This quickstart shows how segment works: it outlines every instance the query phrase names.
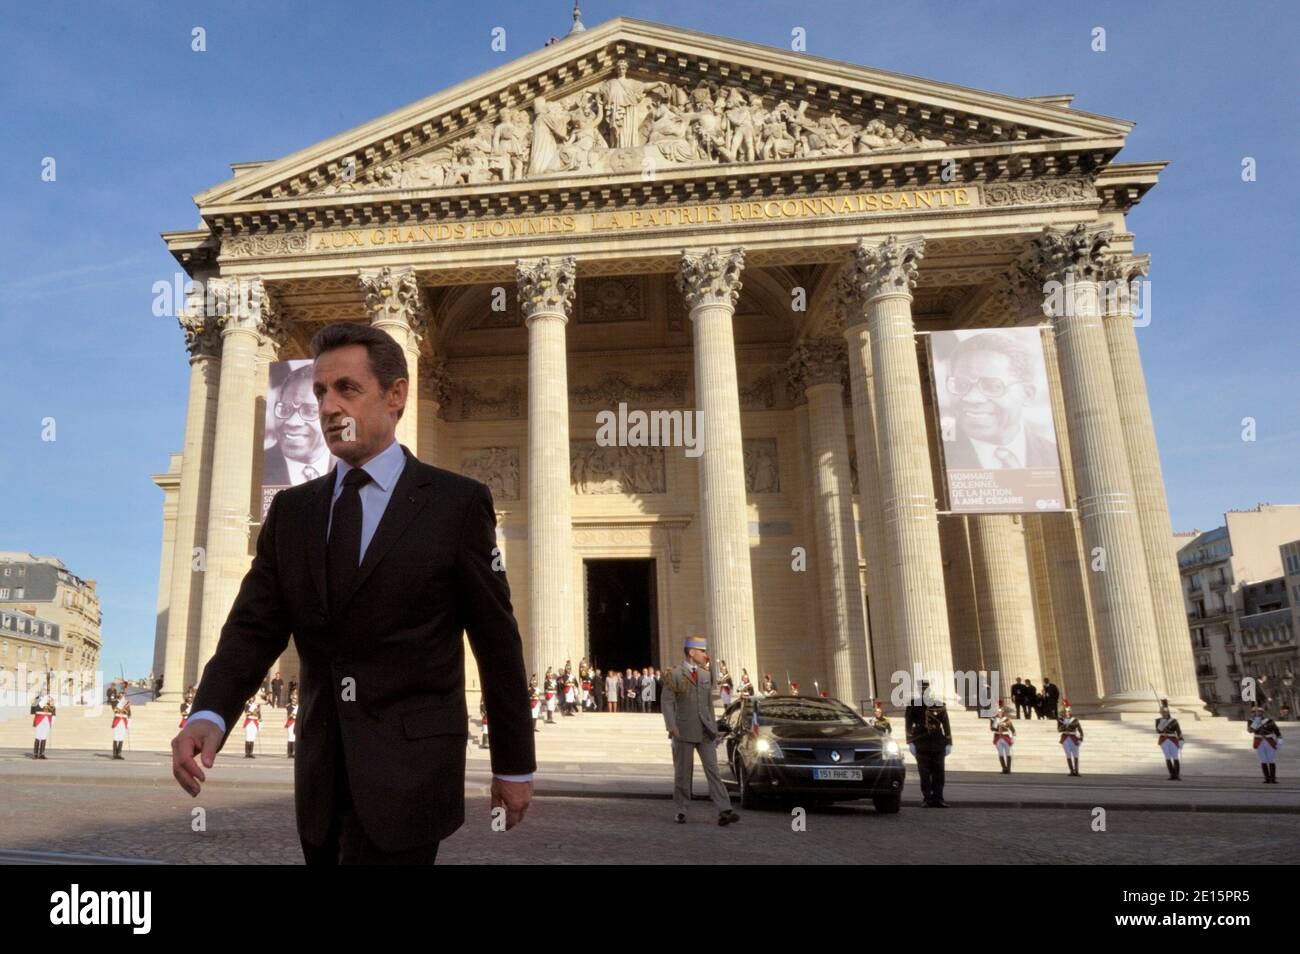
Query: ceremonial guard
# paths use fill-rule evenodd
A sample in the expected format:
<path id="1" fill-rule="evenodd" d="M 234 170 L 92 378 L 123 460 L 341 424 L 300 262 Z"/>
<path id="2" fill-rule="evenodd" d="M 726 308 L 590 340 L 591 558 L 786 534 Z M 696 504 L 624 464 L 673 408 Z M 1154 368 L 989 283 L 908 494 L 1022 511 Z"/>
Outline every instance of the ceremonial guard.
<path id="1" fill-rule="evenodd" d="M 295 758 L 296 730 L 296 724 L 299 706 L 297 691 L 296 689 L 290 692 L 288 704 L 286 708 L 286 720 L 285 724 L 287 743 L 287 757 L 291 759 Z"/>
<path id="2" fill-rule="evenodd" d="M 755 688 L 746 669 L 742 668 L 739 689 L 739 693 L 742 698 L 752 698 L 755 694 Z"/>
<path id="3" fill-rule="evenodd" d="M 1084 736 L 1080 721 L 1073 714 L 1068 698 L 1063 700 L 1063 705 L 1057 718 L 1058 730 L 1061 734 L 1059 739 L 1064 751 L 1071 776 L 1079 776 L 1079 752 Z"/>
<path id="4" fill-rule="evenodd" d="M 46 690 L 41 692 L 34 701 L 31 707 L 33 718 L 34 738 L 33 759 L 46 759 L 45 751 L 56 709 L 53 699 Z"/>
<path id="5" fill-rule="evenodd" d="M 1002 773 L 1011 774 L 1012 750 L 1016 728 L 1000 699 L 999 705 L 995 716 L 990 719 L 990 728 L 993 734 L 993 740 L 998 752 Z"/>
<path id="6" fill-rule="evenodd" d="M 719 692 L 721 705 L 724 711 L 730 704 L 732 699 L 734 683 L 724 660 L 719 660 Z"/>
<path id="7" fill-rule="evenodd" d="M 948 807 L 943 798 L 944 776 L 944 759 L 951 753 L 952 737 L 948 714 L 944 701 L 933 692 L 928 682 L 922 680 L 920 698 L 914 698 L 905 711 L 906 740 L 910 751 L 916 760 L 922 796 L 926 807 Z"/>
<path id="8" fill-rule="evenodd" d="M 580 708 L 585 711 L 595 710 L 595 702 L 592 692 L 592 677 L 590 671 L 583 671 L 580 675 L 579 694 Z"/>
<path id="9" fill-rule="evenodd" d="M 124 689 L 116 698 L 113 704 L 113 719 L 112 723 L 113 741 L 113 759 L 124 759 L 122 749 L 128 737 L 129 722 L 131 715 L 131 705 Z"/>
<path id="10" fill-rule="evenodd" d="M 763 696 L 768 697 L 776 696 L 778 692 L 777 688 L 772 678 L 770 673 L 766 673 L 763 678 L 760 689 Z"/>
<path id="11" fill-rule="evenodd" d="M 882 733 L 892 735 L 892 726 L 889 719 L 885 715 L 883 709 L 883 703 L 876 699 L 873 704 L 873 714 L 869 721 L 870 725 Z"/>
<path id="12" fill-rule="evenodd" d="M 1169 780 L 1180 780 L 1180 753 L 1185 741 L 1178 721 L 1172 717 L 1166 700 L 1162 699 L 1160 703 L 1160 717 L 1156 721 L 1156 730 L 1158 737 L 1158 743 L 1164 755 L 1169 774 Z"/>
<path id="13" fill-rule="evenodd" d="M 489 733 L 487 709 L 484 700 L 480 697 L 480 728 L 481 726 L 479 745 L 480 749 L 487 749 L 490 747 L 489 740 Z"/>
<path id="14" fill-rule="evenodd" d="M 541 700 L 540 700 L 535 678 L 534 676 L 529 688 L 531 713 L 533 724 L 534 732 L 540 731 L 539 725 L 539 721 L 541 714 Z"/>
<path id="15" fill-rule="evenodd" d="M 677 666 L 665 673 L 662 711 L 671 742 L 674 767 L 674 786 L 675 822 L 684 824 L 691 798 L 694 761 L 697 754 L 703 767 L 711 799 L 718 813 L 718 825 L 723 826 L 739 821 L 740 817 L 731 807 L 730 799 L 719 775 L 716 753 L 718 726 L 712 703 L 712 685 L 706 641 L 701 637 L 689 637 L 683 643 L 685 657 Z"/>
<path id="16" fill-rule="evenodd" d="M 1257 705 L 1252 708 L 1252 717 L 1249 723 L 1249 730 L 1253 737 L 1253 746 L 1259 759 L 1266 783 L 1277 784 L 1276 765 L 1277 753 L 1281 743 L 1281 733 L 1275 721 L 1267 715 L 1261 706 Z"/>
<path id="17" fill-rule="evenodd" d="M 260 727 L 261 708 L 256 695 L 246 703 L 244 724 L 245 738 L 245 758 L 254 758 L 254 748 Z"/>
<path id="18" fill-rule="evenodd" d="M 544 693 L 547 724 L 554 724 L 553 716 L 557 703 L 557 692 L 558 688 L 557 681 L 553 673 L 548 671 L 545 681 Z"/>
<path id="19" fill-rule="evenodd" d="M 186 691 L 183 701 L 179 706 L 180 716 L 179 728 L 184 729 L 192 712 L 194 692 L 192 687 Z"/>
<path id="20" fill-rule="evenodd" d="M 563 686 L 563 706 L 562 713 L 566 716 L 571 716 L 575 715 L 577 698 L 576 693 L 576 689 L 572 675 L 566 671 Z"/>

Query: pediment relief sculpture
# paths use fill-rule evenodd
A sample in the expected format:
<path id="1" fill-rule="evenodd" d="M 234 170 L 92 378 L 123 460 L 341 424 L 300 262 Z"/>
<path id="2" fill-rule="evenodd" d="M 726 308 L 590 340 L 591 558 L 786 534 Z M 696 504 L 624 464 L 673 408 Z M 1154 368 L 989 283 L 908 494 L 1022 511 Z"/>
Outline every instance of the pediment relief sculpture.
<path id="1" fill-rule="evenodd" d="M 870 154 L 936 148 L 964 144 L 967 140 L 932 138 L 902 122 L 890 122 L 864 113 L 848 118 L 834 110 L 815 116 L 806 101 L 791 101 L 704 79 L 691 89 L 684 84 L 636 79 L 628 75 L 628 62 L 620 60 L 612 77 L 558 99 L 537 96 L 529 108 L 503 108 L 495 120 L 482 120 L 470 133 L 423 154 L 393 159 L 323 186 L 316 194 L 394 190 L 419 190 L 566 175 L 639 172 L 646 174 L 661 166 L 716 164 Z"/>

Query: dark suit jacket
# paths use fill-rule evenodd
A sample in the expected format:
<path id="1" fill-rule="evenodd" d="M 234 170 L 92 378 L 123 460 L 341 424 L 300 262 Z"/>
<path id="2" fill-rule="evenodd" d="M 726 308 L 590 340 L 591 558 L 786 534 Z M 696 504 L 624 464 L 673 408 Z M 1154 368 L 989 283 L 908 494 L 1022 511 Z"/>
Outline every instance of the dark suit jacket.
<path id="1" fill-rule="evenodd" d="M 1021 463 L 1024 468 L 1054 468 L 1059 466 L 1060 462 L 1056 443 L 1042 436 L 1031 429 L 1026 429 L 1026 460 Z M 969 438 L 959 429 L 952 440 L 943 444 L 944 460 L 946 467 L 958 469 L 982 469 L 983 466 L 975 449 Z"/>
<path id="2" fill-rule="evenodd" d="M 285 486 L 290 484 L 290 480 L 287 462 L 277 442 L 264 450 L 263 461 L 263 484 L 270 486 Z"/>
<path id="3" fill-rule="evenodd" d="M 491 763 L 495 774 L 526 774 L 536 770 L 525 662 L 504 573 L 492 569 L 495 517 L 490 491 L 481 483 L 419 462 L 403 447 L 407 460 L 349 592 L 331 617 L 326 590 L 327 529 L 335 476 L 331 473 L 277 494 L 258 537 L 256 556 L 225 623 L 216 652 L 204 669 L 193 708 L 215 710 L 233 729 L 249 696 L 293 636 L 301 662 L 295 801 L 299 835 L 312 844 L 324 843 L 332 817 L 336 738 L 341 741 L 349 789 L 364 832 L 383 851 L 405 850 L 446 838 L 462 824 L 467 720 L 462 630 L 476 657 L 492 729 Z M 343 701 L 342 692 L 354 685 L 355 701 Z"/>

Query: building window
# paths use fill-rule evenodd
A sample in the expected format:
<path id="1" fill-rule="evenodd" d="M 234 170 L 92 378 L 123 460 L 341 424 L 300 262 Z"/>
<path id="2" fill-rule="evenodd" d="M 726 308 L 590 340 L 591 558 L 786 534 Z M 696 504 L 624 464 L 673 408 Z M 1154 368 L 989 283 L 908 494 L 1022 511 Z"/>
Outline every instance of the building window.
<path id="1" fill-rule="evenodd" d="M 0 587 L 0 600 L 8 600 L 10 597 L 10 592 L 8 588 Z"/>
<path id="2" fill-rule="evenodd" d="M 23 599 L 25 591 L 24 587 L 16 587 L 14 599 Z"/>

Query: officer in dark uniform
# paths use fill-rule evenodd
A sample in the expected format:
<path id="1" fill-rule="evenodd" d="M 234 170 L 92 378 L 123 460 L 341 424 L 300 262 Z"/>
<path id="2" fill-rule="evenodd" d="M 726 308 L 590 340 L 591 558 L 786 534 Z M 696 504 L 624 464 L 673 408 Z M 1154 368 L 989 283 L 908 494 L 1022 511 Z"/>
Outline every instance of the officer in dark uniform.
<path id="1" fill-rule="evenodd" d="M 916 758 L 922 796 L 926 807 L 948 807 L 943 798 L 944 774 L 944 760 L 951 751 L 952 737 L 948 714 L 943 700 L 934 694 L 928 682 L 922 680 L 920 698 L 914 698 L 905 711 L 906 738 L 910 752 Z"/>

